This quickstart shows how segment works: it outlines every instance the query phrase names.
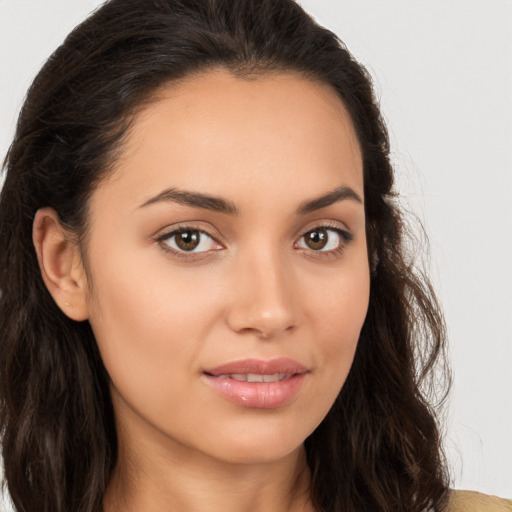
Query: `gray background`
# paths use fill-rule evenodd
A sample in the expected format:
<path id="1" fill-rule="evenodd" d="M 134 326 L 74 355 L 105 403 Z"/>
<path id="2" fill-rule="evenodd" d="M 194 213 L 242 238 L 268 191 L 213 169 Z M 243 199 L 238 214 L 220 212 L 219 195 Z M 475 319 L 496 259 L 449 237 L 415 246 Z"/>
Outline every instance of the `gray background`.
<path id="1" fill-rule="evenodd" d="M 451 359 L 455 378 L 446 425 L 446 445 L 455 486 L 512 498 L 512 240 L 512 45 L 511 41 L 512 1 L 506 0 L 304 0 L 300 3 L 320 22 L 335 31 L 372 74 L 391 135 L 393 159 L 404 206 L 414 211 L 426 226 L 431 242 L 431 272 L 446 314 L 449 331 Z M 5 155 L 24 93 L 41 64 L 79 21 L 102 2 L 95 0 L 0 0 L 0 156 Z"/>

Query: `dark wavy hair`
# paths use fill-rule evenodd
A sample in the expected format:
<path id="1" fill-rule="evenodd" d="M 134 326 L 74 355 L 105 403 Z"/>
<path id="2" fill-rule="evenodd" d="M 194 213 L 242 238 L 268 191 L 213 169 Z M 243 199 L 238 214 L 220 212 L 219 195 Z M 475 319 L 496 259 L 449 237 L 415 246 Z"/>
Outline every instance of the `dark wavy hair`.
<path id="1" fill-rule="evenodd" d="M 434 384 L 449 374 L 443 363 L 445 339 L 444 321 L 429 282 L 413 261 L 417 246 L 408 244 L 407 229 L 394 192 L 388 137 L 368 74 L 333 33 L 314 22 L 294 0 L 110 0 L 77 27 L 47 61 L 29 89 L 5 163 L 6 179 L 0 198 L 0 421 L 6 486 L 18 512 L 101 512 L 102 499 L 117 457 L 117 438 L 107 376 L 89 322 L 75 322 L 64 315 L 54 302 L 42 281 L 31 236 L 34 216 L 39 207 L 54 207 L 63 225 L 73 231 L 79 244 L 86 241 L 89 197 L 108 174 L 136 113 L 153 99 L 159 88 L 190 75 L 220 67 L 245 80 L 269 72 L 290 72 L 332 86 L 350 113 L 363 156 L 366 227 L 370 259 L 373 263 L 369 307 L 350 374 L 331 411 L 304 444 L 312 474 L 311 495 L 318 512 L 442 511 L 446 504 L 448 481 L 437 418 L 445 394 L 430 395 Z"/>

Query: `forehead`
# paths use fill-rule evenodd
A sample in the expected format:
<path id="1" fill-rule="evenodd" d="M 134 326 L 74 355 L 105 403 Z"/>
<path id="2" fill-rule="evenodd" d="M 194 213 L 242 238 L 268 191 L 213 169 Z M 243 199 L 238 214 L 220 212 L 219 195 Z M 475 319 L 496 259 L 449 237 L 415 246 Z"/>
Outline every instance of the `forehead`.
<path id="1" fill-rule="evenodd" d="M 237 196 L 243 190 L 266 185 L 269 193 L 286 183 L 289 192 L 309 196 L 344 185 L 349 185 L 363 193 L 362 161 L 359 146 L 349 114 L 335 90 L 326 84 L 307 79 L 297 74 L 266 74 L 249 79 L 239 78 L 224 70 L 213 70 L 161 88 L 147 107 L 138 113 L 127 136 L 119 160 L 115 163 L 112 182 L 131 190 L 135 200 L 139 202 L 169 186 L 224 196 Z"/>

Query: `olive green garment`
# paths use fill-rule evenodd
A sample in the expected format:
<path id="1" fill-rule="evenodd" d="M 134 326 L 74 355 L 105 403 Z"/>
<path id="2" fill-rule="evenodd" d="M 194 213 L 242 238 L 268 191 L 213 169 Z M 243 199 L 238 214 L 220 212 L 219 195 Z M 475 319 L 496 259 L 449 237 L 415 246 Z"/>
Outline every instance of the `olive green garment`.
<path id="1" fill-rule="evenodd" d="M 512 512 L 512 500 L 504 499 L 472 491 L 467 491 L 457 490 L 451 492 L 449 504 L 445 512 Z"/>

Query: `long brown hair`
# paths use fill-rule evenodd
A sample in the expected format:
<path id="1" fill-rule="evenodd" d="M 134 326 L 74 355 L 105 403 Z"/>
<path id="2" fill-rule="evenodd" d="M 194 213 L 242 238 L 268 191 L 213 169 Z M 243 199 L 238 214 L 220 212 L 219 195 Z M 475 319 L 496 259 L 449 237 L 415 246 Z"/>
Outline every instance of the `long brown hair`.
<path id="1" fill-rule="evenodd" d="M 76 234 L 77 243 L 83 245 L 87 231 L 87 204 L 92 193 L 108 173 L 134 116 L 158 88 L 190 74 L 220 66 L 243 78 L 271 71 L 291 71 L 332 86 L 351 114 L 363 156 L 365 201 L 369 255 L 373 264 L 369 307 L 350 374 L 331 411 L 305 444 L 312 475 L 311 494 L 319 512 L 360 511 L 408 511 L 444 510 L 448 485 L 436 416 L 436 407 L 428 393 L 434 378 L 447 374 L 433 372 L 443 357 L 445 338 L 443 319 L 427 278 L 414 268 L 413 250 L 406 251 L 406 229 L 395 195 L 387 132 L 374 96 L 369 75 L 334 34 L 317 24 L 292 0 L 110 0 L 74 30 L 49 59 L 32 84 L 20 114 L 15 136 L 5 161 L 6 179 L 0 198 L 0 420 L 6 484 L 17 511 L 27 512 L 100 512 L 102 498 L 116 460 L 117 441 L 107 376 L 88 322 L 73 322 L 60 311 L 46 290 L 39 271 L 31 236 L 34 213 L 43 206 L 54 207 L 62 223 Z"/>

